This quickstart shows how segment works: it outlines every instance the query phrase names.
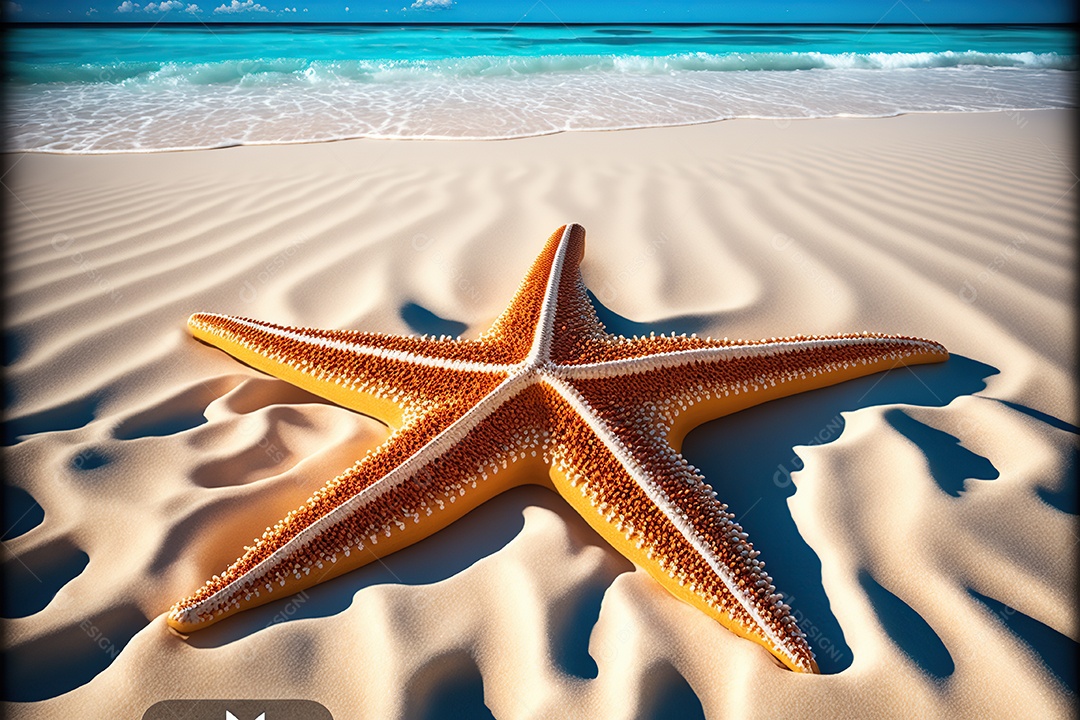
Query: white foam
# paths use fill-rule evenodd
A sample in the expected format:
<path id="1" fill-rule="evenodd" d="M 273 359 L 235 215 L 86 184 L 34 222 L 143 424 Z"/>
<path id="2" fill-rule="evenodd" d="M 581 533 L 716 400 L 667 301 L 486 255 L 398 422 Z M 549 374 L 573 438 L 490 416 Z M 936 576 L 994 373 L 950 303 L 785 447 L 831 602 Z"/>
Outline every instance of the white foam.
<path id="1" fill-rule="evenodd" d="M 828 64 L 831 69 L 762 70 L 757 72 L 714 71 L 716 63 L 738 63 L 740 57 L 697 54 L 659 58 L 606 58 L 609 68 L 588 66 L 599 57 L 468 59 L 468 68 L 441 63 L 389 62 L 371 68 L 357 64 L 291 64 L 287 61 L 186 69 L 163 67 L 114 82 L 69 82 L 9 86 L 8 149 L 67 153 L 138 152 L 223 147 L 231 145 L 301 143 L 351 138 L 502 139 L 577 130 L 603 130 L 691 124 L 738 118 L 884 117 L 913 112 L 993 111 L 1073 107 L 1073 72 L 1042 67 L 1038 63 L 1076 63 L 1071 57 L 1025 53 L 990 58 L 1016 67 L 990 67 L 987 54 L 979 56 L 986 64 L 963 62 L 966 53 L 851 54 L 827 55 L 804 53 L 783 55 L 782 59 Z"/>

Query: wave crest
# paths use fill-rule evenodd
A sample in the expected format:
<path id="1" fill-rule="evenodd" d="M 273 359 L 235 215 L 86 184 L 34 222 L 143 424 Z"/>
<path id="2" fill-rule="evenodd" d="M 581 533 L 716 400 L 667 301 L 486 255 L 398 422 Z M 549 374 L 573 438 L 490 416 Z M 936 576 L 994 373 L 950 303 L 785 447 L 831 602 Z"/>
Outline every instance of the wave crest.
<path id="1" fill-rule="evenodd" d="M 885 70 L 939 68 L 991 67 L 1080 70 L 1078 56 L 1050 52 L 992 53 L 970 51 L 902 53 L 736 52 L 719 54 L 700 52 L 658 56 L 585 54 L 581 55 L 509 56 L 484 55 L 433 60 L 384 60 L 310 61 L 302 59 L 249 59 L 199 63 L 119 62 L 95 65 L 9 63 L 8 78 L 19 85 L 100 83 L 156 86 L 237 84 L 242 85 L 406 82 L 448 78 L 503 77 L 589 72 L 643 75 L 655 75 L 688 72 L 842 70 Z"/>

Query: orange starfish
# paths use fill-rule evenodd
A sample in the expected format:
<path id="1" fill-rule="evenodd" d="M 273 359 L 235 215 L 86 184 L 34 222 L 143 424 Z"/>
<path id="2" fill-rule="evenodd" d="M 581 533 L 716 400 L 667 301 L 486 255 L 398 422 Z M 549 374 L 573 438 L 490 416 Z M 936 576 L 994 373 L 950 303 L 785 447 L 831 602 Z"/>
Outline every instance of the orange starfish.
<path id="1" fill-rule="evenodd" d="M 387 440 L 264 533 L 230 567 L 170 609 L 166 622 L 181 633 L 200 629 L 244 609 L 286 596 L 371 562 L 434 533 L 497 494 L 521 483 L 541 483 L 553 488 L 609 543 L 673 593 L 740 635 L 763 645 L 784 665 L 795 671 L 817 672 L 812 651 L 733 514 L 678 451 L 687 432 L 699 423 L 766 401 L 903 365 L 944 361 L 949 355 L 940 344 L 915 338 L 872 334 L 776 338 L 758 341 L 721 341 L 684 336 L 628 338 L 607 334 L 590 304 L 579 271 L 586 232 L 573 223 L 555 231 L 522 283 L 510 306 L 486 333 L 475 340 L 406 337 L 347 331 L 297 329 L 229 316 L 196 313 L 188 321 L 194 335 L 254 367 L 385 423 L 393 430 Z"/>

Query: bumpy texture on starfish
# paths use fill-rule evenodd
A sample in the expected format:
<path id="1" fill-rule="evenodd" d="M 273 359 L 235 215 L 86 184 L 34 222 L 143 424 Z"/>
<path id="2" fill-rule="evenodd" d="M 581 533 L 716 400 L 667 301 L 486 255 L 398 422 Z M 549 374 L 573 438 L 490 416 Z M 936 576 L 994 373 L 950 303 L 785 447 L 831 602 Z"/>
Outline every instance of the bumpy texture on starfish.
<path id="1" fill-rule="evenodd" d="M 674 594 L 770 652 L 792 671 L 817 672 L 813 653 L 733 514 L 678 451 L 687 432 L 697 424 L 765 401 L 899 366 L 944 361 L 949 355 L 940 344 L 916 338 L 869 333 L 734 341 L 669 336 L 633 338 L 608 335 L 594 313 L 578 269 L 584 253 L 584 229 L 570 224 L 554 232 L 503 315 L 477 340 L 405 337 L 347 331 L 299 329 L 228 316 L 196 313 L 188 321 L 193 334 L 256 368 L 387 423 L 392 430 L 388 439 L 254 541 L 238 560 L 168 612 L 167 623 L 183 633 L 203 628 L 233 613 L 294 593 L 375 560 L 436 532 L 495 495 L 520 483 L 552 486 L 614 548 L 648 572 Z"/>

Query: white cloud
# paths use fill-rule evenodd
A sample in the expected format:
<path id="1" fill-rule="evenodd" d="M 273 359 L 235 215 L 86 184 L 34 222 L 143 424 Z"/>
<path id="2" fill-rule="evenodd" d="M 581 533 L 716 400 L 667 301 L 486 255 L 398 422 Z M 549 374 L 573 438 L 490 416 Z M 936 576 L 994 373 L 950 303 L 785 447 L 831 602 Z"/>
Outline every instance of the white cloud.
<path id="1" fill-rule="evenodd" d="M 223 4 L 214 9 L 213 13 L 227 13 L 231 14 L 245 12 L 269 12 L 268 8 L 251 0 L 231 0 L 231 4 L 227 5 Z"/>
<path id="2" fill-rule="evenodd" d="M 19 3 L 11 2 L 7 2 L 5 5 L 5 9 L 10 13 L 18 13 L 22 12 L 22 7 Z"/>
<path id="3" fill-rule="evenodd" d="M 350 7 L 348 6 L 345 7 L 345 11 L 346 13 L 350 12 Z"/>
<path id="4" fill-rule="evenodd" d="M 163 0 L 159 3 L 151 2 L 145 6 L 144 11 L 150 13 L 164 13 L 173 10 L 182 10 L 184 7 L 184 3 L 179 0 Z"/>
<path id="5" fill-rule="evenodd" d="M 185 6 L 183 0 L 163 0 L 160 2 L 149 2 L 144 8 L 138 3 L 131 0 L 124 0 L 116 9 L 116 13 L 133 13 L 141 11 L 147 13 L 164 13 L 175 10 L 194 14 L 200 12 L 199 6 L 194 3 L 190 3 Z M 95 8 L 91 8 L 86 14 L 88 16 L 98 12 Z"/>
<path id="6" fill-rule="evenodd" d="M 412 9 L 444 10 L 451 8 L 454 4 L 454 0 L 415 0 L 411 6 Z"/>
<path id="7" fill-rule="evenodd" d="M 96 8 L 90 7 L 86 13 L 86 16 L 92 16 L 92 15 L 97 13 L 98 11 Z"/>

